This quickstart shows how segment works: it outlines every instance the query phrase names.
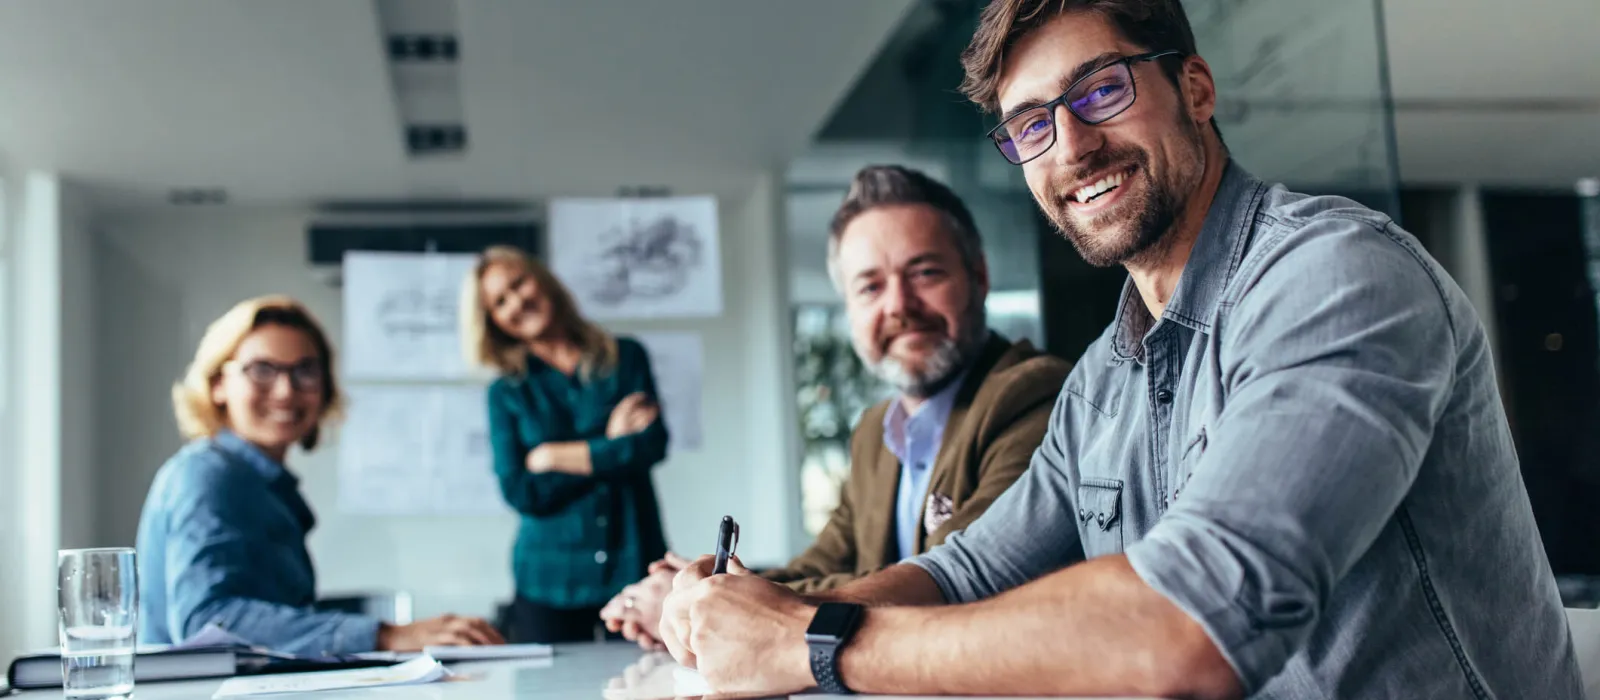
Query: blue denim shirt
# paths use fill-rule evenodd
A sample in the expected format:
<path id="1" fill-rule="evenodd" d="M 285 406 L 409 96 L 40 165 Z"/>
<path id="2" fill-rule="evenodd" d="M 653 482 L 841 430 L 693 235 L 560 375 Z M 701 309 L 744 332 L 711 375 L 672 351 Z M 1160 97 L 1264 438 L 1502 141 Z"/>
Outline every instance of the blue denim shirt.
<path id="1" fill-rule="evenodd" d="M 920 518 L 923 513 L 929 478 L 941 444 L 944 428 L 965 375 L 963 371 L 936 395 L 927 398 L 915 413 L 908 414 L 898 397 L 891 402 L 883 421 L 885 445 L 898 460 L 901 468 L 896 495 L 896 538 L 899 559 L 909 558 L 915 553 Z"/>
<path id="2" fill-rule="evenodd" d="M 379 620 L 364 616 L 314 610 L 315 575 L 304 541 L 316 520 L 298 490 L 298 480 L 279 463 L 233 433 L 224 430 L 215 437 L 198 439 L 187 444 L 156 473 L 142 512 L 137 537 L 140 598 L 139 642 L 160 644 L 180 642 L 214 622 L 250 642 L 292 653 L 311 655 L 373 651 Z"/>
<path id="3" fill-rule="evenodd" d="M 1529 698 L 1577 700 L 1583 696 L 1567 623 L 1522 481 L 1483 328 L 1464 294 L 1417 241 L 1384 215 L 1341 198 L 1304 196 L 1266 185 L 1230 163 L 1173 298 L 1160 319 L 1152 319 L 1132 284 L 1125 287 L 1116 318 L 1075 367 L 1058 399 L 1047 435 L 1026 474 L 968 529 L 912 563 L 924 567 L 953 602 L 985 598 L 1088 557 L 1124 553 L 1141 579 L 1199 622 L 1236 672 L 1248 694 L 1260 698 Z"/>

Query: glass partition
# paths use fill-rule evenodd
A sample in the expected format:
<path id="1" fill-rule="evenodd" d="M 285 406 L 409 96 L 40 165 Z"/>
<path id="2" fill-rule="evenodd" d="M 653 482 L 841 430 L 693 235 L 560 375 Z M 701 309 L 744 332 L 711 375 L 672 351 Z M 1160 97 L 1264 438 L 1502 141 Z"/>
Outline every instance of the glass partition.
<path id="1" fill-rule="evenodd" d="M 951 186 L 971 208 L 983 235 L 994 287 L 987 302 L 990 325 L 1011 338 L 1027 338 L 1057 354 L 1074 357 L 1108 322 L 1124 273 L 1088 267 L 1040 217 L 1018 169 L 999 156 L 983 134 L 993 123 L 956 91 L 963 75 L 958 57 L 970 39 L 984 0 L 925 0 L 916 5 L 818 135 L 812 147 L 788 167 L 787 193 L 790 285 L 795 307 L 796 368 L 806 450 L 800 477 L 808 532 L 816 533 L 836 501 L 838 485 L 848 472 L 848 437 L 860 411 L 887 392 L 862 370 L 849 348 L 842 310 L 824 267 L 827 225 L 857 168 L 873 163 L 899 163 L 921 170 Z M 1398 216 L 1397 178 L 1380 11 L 1375 0 L 1186 0 L 1199 48 L 1213 68 L 1219 91 L 1218 123 L 1236 159 L 1258 176 L 1302 191 L 1345 195 Z"/>

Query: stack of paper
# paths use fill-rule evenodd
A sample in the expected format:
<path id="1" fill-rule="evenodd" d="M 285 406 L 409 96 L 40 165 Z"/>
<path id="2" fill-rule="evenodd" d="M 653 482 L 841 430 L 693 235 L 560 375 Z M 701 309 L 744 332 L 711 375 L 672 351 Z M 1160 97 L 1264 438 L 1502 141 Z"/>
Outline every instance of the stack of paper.
<path id="1" fill-rule="evenodd" d="M 282 693 L 419 684 L 435 682 L 451 675 L 440 662 L 425 654 L 407 662 L 389 667 L 231 678 L 223 683 L 212 698 L 227 698 Z"/>

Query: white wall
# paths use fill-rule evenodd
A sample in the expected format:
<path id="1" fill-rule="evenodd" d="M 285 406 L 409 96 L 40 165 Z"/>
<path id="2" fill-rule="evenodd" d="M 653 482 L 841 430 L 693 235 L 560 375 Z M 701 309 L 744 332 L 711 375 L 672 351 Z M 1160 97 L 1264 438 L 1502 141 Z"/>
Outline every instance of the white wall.
<path id="1" fill-rule="evenodd" d="M 98 456 L 102 503 L 101 538 L 131 544 L 142 500 L 154 471 L 181 444 L 169 410 L 169 387 L 182 371 L 207 323 L 244 297 L 285 292 L 302 300 L 339 340 L 343 326 L 339 291 L 318 280 L 304 261 L 305 212 L 282 209 L 165 210 L 105 216 L 95 268 L 98 327 L 103 338 L 97 359 Z M 749 197 L 721 205 L 725 314 L 717 320 L 619 324 L 615 330 L 685 329 L 704 333 L 707 374 L 703 407 L 707 429 L 704 449 L 694 452 L 677 451 L 655 472 L 670 545 L 683 552 L 707 552 L 719 516 L 732 513 L 744 525 L 741 552 L 750 561 L 776 562 L 789 557 L 797 546 L 798 506 L 792 466 L 794 413 L 789 375 L 788 315 L 781 271 L 780 192 L 774 178 L 758 181 Z M 337 511 L 336 449 L 331 446 L 289 458 L 320 521 L 309 540 L 322 592 L 367 588 L 394 588 L 412 593 L 419 617 L 448 610 L 485 615 L 512 591 L 509 563 L 515 520 L 509 513 L 482 517 L 383 517 L 343 515 Z"/>

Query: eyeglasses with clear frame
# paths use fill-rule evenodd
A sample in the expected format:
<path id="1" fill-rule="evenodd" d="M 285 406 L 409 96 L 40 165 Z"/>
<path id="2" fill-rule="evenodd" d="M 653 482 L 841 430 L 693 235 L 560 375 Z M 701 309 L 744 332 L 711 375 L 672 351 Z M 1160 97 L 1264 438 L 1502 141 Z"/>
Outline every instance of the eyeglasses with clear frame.
<path id="1" fill-rule="evenodd" d="M 998 149 L 1012 164 L 1025 164 L 1049 150 L 1056 142 L 1055 108 L 1062 104 L 1078 120 L 1087 125 L 1098 125 L 1126 111 L 1135 101 L 1137 92 L 1133 64 L 1152 61 L 1171 56 L 1183 56 L 1181 51 L 1161 51 L 1122 57 L 1077 80 L 1059 97 L 1044 104 L 1029 108 L 1007 118 L 987 133 Z"/>

